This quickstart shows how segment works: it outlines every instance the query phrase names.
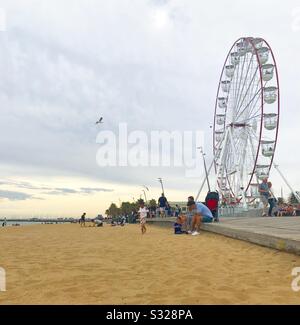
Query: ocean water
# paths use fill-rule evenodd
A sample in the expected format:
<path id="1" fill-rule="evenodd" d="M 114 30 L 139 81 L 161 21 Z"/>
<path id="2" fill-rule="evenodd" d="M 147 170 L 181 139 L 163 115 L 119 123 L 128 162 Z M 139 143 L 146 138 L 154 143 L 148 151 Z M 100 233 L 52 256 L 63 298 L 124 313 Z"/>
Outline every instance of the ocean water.
<path id="1" fill-rule="evenodd" d="M 17 224 L 19 224 L 21 226 L 29 226 L 43 224 L 48 223 L 49 225 L 49 222 L 46 221 L 40 222 L 42 221 L 7 221 L 6 224 L 6 226 L 11 226 Z M 3 221 L 0 221 L 0 228 L 2 227 Z M 58 222 L 58 224 L 68 223 L 70 222 Z M 56 224 L 56 222 L 52 222 L 54 223 L 52 224 Z"/>

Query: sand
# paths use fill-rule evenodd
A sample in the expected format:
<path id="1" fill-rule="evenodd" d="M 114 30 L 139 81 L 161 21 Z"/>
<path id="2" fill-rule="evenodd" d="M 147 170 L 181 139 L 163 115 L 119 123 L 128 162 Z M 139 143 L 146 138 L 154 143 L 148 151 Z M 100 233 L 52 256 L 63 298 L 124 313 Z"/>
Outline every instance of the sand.
<path id="1" fill-rule="evenodd" d="M 300 267 L 300 257 L 217 235 L 203 232 L 200 236 L 173 235 L 172 230 L 148 225 L 148 233 L 142 237 L 138 225 L 127 225 L 123 227 L 113 227 L 106 225 L 102 228 L 81 228 L 76 223 L 67 225 L 42 225 L 0 229 L 0 267 L 6 268 L 7 278 L 7 292 L 0 292 L 0 304 L 164 304 L 300 304 L 300 292 L 291 291 L 291 271 L 293 267 Z"/>

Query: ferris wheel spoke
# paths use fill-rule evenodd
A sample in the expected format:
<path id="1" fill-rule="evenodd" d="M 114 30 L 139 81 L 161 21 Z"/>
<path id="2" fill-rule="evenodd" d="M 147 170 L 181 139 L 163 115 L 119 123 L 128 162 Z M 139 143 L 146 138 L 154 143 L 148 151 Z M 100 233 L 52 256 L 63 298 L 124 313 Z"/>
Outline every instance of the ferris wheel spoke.
<path id="1" fill-rule="evenodd" d="M 258 103 L 261 99 L 262 93 L 261 91 L 259 95 L 255 100 L 256 101 L 253 101 L 249 108 L 249 110 L 248 114 L 247 114 L 249 118 L 254 115 L 258 113 L 258 111 L 262 109 L 262 106 L 261 105 L 257 106 Z M 253 113 L 254 111 L 256 112 L 254 113 Z M 254 110 L 256 109 L 256 111 Z"/>
<path id="2" fill-rule="evenodd" d="M 241 91 L 239 95 L 239 97 L 235 108 L 236 112 L 236 114 L 238 113 L 240 104 L 241 102 L 242 97 L 244 93 L 244 90 L 247 89 L 246 91 L 245 98 L 249 92 L 249 90 L 251 83 L 251 81 L 249 85 L 248 84 L 249 80 L 251 80 L 250 78 L 246 78 L 245 81 L 246 81 L 245 85 Z M 254 61 L 252 58 L 251 66 L 249 63 L 250 71 L 250 75 L 252 75 L 252 72 Z"/>
<path id="3" fill-rule="evenodd" d="M 249 179 L 249 173 L 251 173 L 255 164 L 255 150 L 253 146 L 251 135 L 248 132 L 248 130 L 246 130 L 247 134 L 248 134 L 246 143 L 244 147 L 243 156 L 244 158 L 241 162 L 243 169 L 243 179 L 248 185 Z M 249 146 L 248 144 L 249 142 Z"/>
<path id="4" fill-rule="evenodd" d="M 248 103 L 240 113 L 238 114 L 236 119 L 238 120 L 238 119 L 249 107 L 258 95 L 262 95 L 261 94 L 262 89 L 259 89 L 255 94 L 249 101 Z"/>
<path id="5" fill-rule="evenodd" d="M 248 113 L 251 109 L 251 107 L 254 101 L 250 100 L 252 99 L 252 94 L 256 94 L 260 86 L 260 80 L 258 79 L 253 81 L 251 89 L 248 93 L 247 99 L 246 103 L 250 103 L 249 107 L 248 107 L 247 111 Z M 246 112 L 246 116 L 249 116 L 249 112 L 248 115 Z"/>
<path id="6" fill-rule="evenodd" d="M 239 153 L 238 157 L 239 161 L 243 160 L 244 156 L 244 151 L 246 147 L 246 143 L 248 138 L 248 134 L 245 140 L 245 137 L 246 133 L 243 134 L 243 136 L 242 134 L 238 143 L 237 149 L 237 153 L 238 151 Z"/>
<path id="7" fill-rule="evenodd" d="M 237 114 L 239 114 L 240 109 L 242 109 L 243 104 L 246 98 L 251 86 L 255 79 L 255 77 L 258 71 L 258 67 L 256 67 L 255 71 L 252 77 L 248 87 L 246 91 L 246 93 L 243 98 L 241 102 L 239 100 L 239 104 L 237 105 L 239 105 L 237 109 Z"/>
<path id="8" fill-rule="evenodd" d="M 257 115 L 252 116 L 244 120 L 240 121 L 239 122 L 239 123 L 243 123 L 243 124 L 248 122 L 249 121 L 250 121 L 257 118 L 261 116 L 261 114 L 257 114 Z M 262 109 L 260 107 L 256 113 L 260 110 Z"/>
<path id="9" fill-rule="evenodd" d="M 239 108 L 243 95 L 246 96 L 248 91 L 249 86 L 248 85 L 249 80 L 253 80 L 249 77 L 252 75 L 253 66 L 254 62 L 254 55 L 253 57 L 252 55 L 251 60 L 248 65 L 248 68 L 246 76 L 244 76 L 244 81 L 243 86 L 241 89 L 239 93 L 239 97 L 237 101 L 237 103 L 235 109 L 236 113 L 238 112 L 238 108 Z M 250 72 L 250 76 L 248 77 L 248 76 Z M 246 94 L 244 93 L 246 92 Z M 245 90 L 246 88 L 246 91 Z"/>
<path id="10" fill-rule="evenodd" d="M 253 109 L 250 114 L 250 115 L 247 119 L 248 121 L 251 120 L 255 119 L 262 116 L 261 115 L 262 106 L 261 105 L 257 107 L 256 106 L 256 110 L 255 113 Z"/>
<path id="11" fill-rule="evenodd" d="M 233 92 L 232 90 L 233 96 L 233 100 L 236 96 L 236 95 L 238 88 L 236 85 L 236 79 L 238 78 L 240 70 L 240 64 L 238 64 L 235 68 L 234 73 L 232 78 Z"/>
<path id="12" fill-rule="evenodd" d="M 244 56 L 244 57 L 241 73 L 239 78 L 239 73 L 237 74 L 236 83 L 237 86 L 235 91 L 234 94 L 233 99 L 234 97 L 234 107 L 236 107 L 237 100 L 239 93 L 242 80 L 243 72 L 244 72 L 244 68 L 246 60 L 246 56 Z M 239 71 L 240 63 L 238 66 L 238 73 Z M 238 81 L 239 79 L 239 83 Z"/>
<path id="13" fill-rule="evenodd" d="M 257 104 L 260 99 L 261 99 L 262 95 L 262 90 L 260 94 L 258 98 L 257 96 L 257 99 L 253 102 L 252 103 L 249 108 L 249 112 L 248 116 L 250 117 L 253 113 L 253 111 L 257 108 Z M 257 83 L 256 91 L 257 91 L 260 85 L 260 83 Z M 263 88 L 266 86 L 267 82 L 265 82 L 263 86 Z M 258 110 L 262 108 L 262 107 L 261 105 L 258 109 Z"/>
<path id="14" fill-rule="evenodd" d="M 256 140 L 256 136 L 254 133 L 255 137 L 253 138 L 249 131 L 249 140 L 251 152 L 252 162 L 252 169 L 251 173 L 252 173 L 256 166 L 256 154 L 254 143 L 252 143 Z M 258 182 L 258 178 L 256 174 L 255 173 L 257 184 Z M 258 140 L 256 145 L 257 147 L 258 145 Z M 251 178 L 250 181 L 251 183 Z"/>
<path id="15" fill-rule="evenodd" d="M 235 101 L 235 106 L 234 104 L 235 110 L 237 106 L 238 107 L 239 102 L 241 94 L 242 94 L 246 83 L 247 83 L 247 80 L 249 72 L 253 63 L 254 55 L 252 54 L 250 61 L 249 59 L 248 67 L 246 73 L 246 75 L 245 76 L 241 75 L 241 79 L 242 77 L 244 78 L 243 86 L 241 87 L 239 86 L 237 97 Z"/>
<path id="16" fill-rule="evenodd" d="M 255 150 L 253 142 L 253 139 L 250 131 L 247 129 L 247 131 L 249 135 L 249 140 L 251 152 L 253 160 L 253 163 L 255 163 Z"/>

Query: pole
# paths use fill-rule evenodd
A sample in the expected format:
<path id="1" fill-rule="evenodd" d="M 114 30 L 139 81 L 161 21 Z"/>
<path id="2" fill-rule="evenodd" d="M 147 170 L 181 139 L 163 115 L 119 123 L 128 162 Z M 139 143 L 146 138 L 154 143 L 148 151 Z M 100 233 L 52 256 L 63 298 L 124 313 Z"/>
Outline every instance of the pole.
<path id="1" fill-rule="evenodd" d="M 198 200 L 203 188 L 206 181 L 206 178 L 204 178 L 204 179 L 199 190 L 195 199 L 196 202 Z M 213 160 L 208 170 L 207 175 L 209 175 L 212 169 L 214 162 Z"/>
<path id="2" fill-rule="evenodd" d="M 144 194 L 145 199 L 145 203 L 147 203 L 147 199 L 145 190 L 142 190 Z"/>
<path id="3" fill-rule="evenodd" d="M 204 166 L 206 177 L 206 179 L 208 187 L 209 192 L 211 192 L 211 190 L 209 181 L 207 169 L 205 157 L 205 153 L 203 152 L 203 148 L 201 147 L 197 148 L 200 149 L 201 154 L 202 154 Z"/>

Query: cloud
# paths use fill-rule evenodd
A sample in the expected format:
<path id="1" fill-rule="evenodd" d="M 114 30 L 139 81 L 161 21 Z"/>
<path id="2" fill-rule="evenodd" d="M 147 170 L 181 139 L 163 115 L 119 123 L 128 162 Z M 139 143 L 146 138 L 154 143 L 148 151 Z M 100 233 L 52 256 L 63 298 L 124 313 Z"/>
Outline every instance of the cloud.
<path id="1" fill-rule="evenodd" d="M 85 187 L 78 190 L 77 189 L 63 188 L 55 188 L 55 189 L 51 191 L 45 192 L 42 194 L 53 195 L 60 195 L 79 194 L 93 194 L 97 192 L 111 192 L 115 191 L 112 189 L 98 188 L 93 188 Z"/>
<path id="2" fill-rule="evenodd" d="M 28 1 L 22 6 L 19 1 L 1 1 L 1 6 L 6 9 L 8 21 L 6 32 L 1 34 L 0 51 L 0 105 L 1 109 L 0 130 L 4 136 L 0 137 L 1 163 L 9 165 L 14 164 L 30 177 L 30 173 L 77 176 L 124 184 L 140 184 L 141 180 L 148 184 L 155 184 L 158 176 L 166 177 L 169 187 L 197 190 L 201 179 L 186 180 L 184 168 L 98 168 L 95 159 L 98 147 L 95 141 L 98 130 L 93 123 L 101 114 L 105 120 L 102 128 L 116 132 L 119 122 L 127 122 L 130 129 L 154 130 L 171 130 L 200 129 L 206 132 L 205 144 L 208 160 L 212 159 L 212 144 L 209 126 L 213 120 L 215 98 L 220 72 L 230 46 L 240 36 L 263 36 L 269 41 L 274 50 L 280 72 L 281 88 L 286 109 L 282 115 L 276 156 L 283 169 L 287 169 L 296 185 L 300 183 L 299 154 L 294 152 L 294 165 L 290 166 L 290 148 L 297 148 L 299 139 L 293 135 L 297 133 L 300 114 L 297 104 L 300 100 L 297 79 L 300 74 L 300 65 L 290 63 L 300 53 L 299 33 L 292 31 L 291 11 L 298 6 L 297 1 L 289 0 L 275 6 L 273 1 L 248 0 L 244 1 L 229 0 L 225 3 L 213 0 L 203 5 L 201 1 L 195 0 L 184 2 L 177 0 L 72 1 L 72 7 L 68 1 Z M 166 10 L 166 16 L 172 18 L 172 28 L 162 29 L 158 33 L 152 26 L 151 15 L 154 9 Z M 50 195 L 63 195 L 81 193 L 79 189 L 59 189 L 20 183 L 15 185 L 22 189 L 48 191 Z M 90 191 L 81 189 L 82 193 Z"/>
<path id="3" fill-rule="evenodd" d="M 13 186 L 17 188 L 21 188 L 31 190 L 37 191 L 41 194 L 52 195 L 60 195 L 83 194 L 92 194 L 98 192 L 111 192 L 115 191 L 113 189 L 93 187 L 83 187 L 79 189 L 69 188 L 55 187 L 51 187 L 43 185 L 36 185 L 29 182 L 20 181 L 6 180 L 1 180 L 0 183 L 0 187 L 1 185 L 8 186 Z M 43 198 L 38 197 L 30 195 L 27 195 L 29 196 L 25 198 L 28 198 L 44 200 Z M 10 192 L 13 193 L 20 193 L 18 192 Z"/>
<path id="4" fill-rule="evenodd" d="M 46 186 L 38 186 L 34 185 L 29 182 L 17 181 L 8 180 L 6 181 L 0 181 L 0 185 L 12 185 L 17 187 L 20 188 L 32 190 L 49 190 L 52 189 Z"/>
<path id="5" fill-rule="evenodd" d="M 33 198 L 33 196 L 26 193 L 11 191 L 0 190 L 0 198 L 9 199 L 7 200 L 14 201 L 22 201 Z"/>
<path id="6" fill-rule="evenodd" d="M 170 0 L 150 0 L 149 3 L 150 3 L 157 6 L 164 6 L 170 2 Z"/>
<path id="7" fill-rule="evenodd" d="M 81 193 L 85 193 L 89 194 L 95 192 L 111 192 L 115 191 L 113 189 L 97 188 L 81 188 Z"/>
<path id="8" fill-rule="evenodd" d="M 56 188 L 55 190 L 62 193 L 67 194 L 73 194 L 78 193 L 78 191 L 74 189 L 66 188 Z"/>

